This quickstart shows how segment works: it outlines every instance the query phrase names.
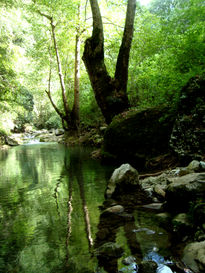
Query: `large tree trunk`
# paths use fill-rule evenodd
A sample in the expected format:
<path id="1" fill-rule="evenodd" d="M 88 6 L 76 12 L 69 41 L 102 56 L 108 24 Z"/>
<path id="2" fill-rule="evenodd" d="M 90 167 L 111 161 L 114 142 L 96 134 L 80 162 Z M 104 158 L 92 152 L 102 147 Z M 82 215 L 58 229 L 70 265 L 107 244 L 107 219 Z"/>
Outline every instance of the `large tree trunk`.
<path id="1" fill-rule="evenodd" d="M 112 119 L 115 115 L 120 113 L 124 111 L 129 107 L 129 103 L 126 90 L 127 88 L 128 70 L 129 56 L 131 45 L 133 33 L 135 12 L 136 4 L 136 0 L 128 0 L 125 28 L 121 46 L 118 57 L 116 68 L 115 78 L 114 79 L 110 77 L 107 71 L 104 60 L 104 38 L 102 18 L 101 15 L 97 0 L 90 0 L 91 7 L 93 16 L 93 28 L 92 37 L 86 40 L 83 57 L 84 62 L 89 75 L 90 80 L 94 91 L 96 100 L 98 104 L 107 123 L 110 123 Z"/>

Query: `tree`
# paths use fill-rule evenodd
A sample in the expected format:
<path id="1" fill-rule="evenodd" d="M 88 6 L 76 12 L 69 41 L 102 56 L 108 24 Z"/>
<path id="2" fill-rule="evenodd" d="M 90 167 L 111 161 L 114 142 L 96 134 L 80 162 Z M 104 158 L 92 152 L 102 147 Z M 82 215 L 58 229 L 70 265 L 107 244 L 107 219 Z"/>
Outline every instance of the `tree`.
<path id="1" fill-rule="evenodd" d="M 77 134 L 80 120 L 79 113 L 79 96 L 80 84 L 79 86 L 80 78 L 80 46 L 81 40 L 80 42 L 82 31 L 80 25 L 80 14 L 81 6 L 79 1 L 78 8 L 78 22 L 76 27 L 75 46 L 75 56 L 74 79 L 74 99 L 72 109 L 70 107 L 66 93 L 66 86 L 63 74 L 61 60 L 57 43 L 57 40 L 55 31 L 56 25 L 55 25 L 53 16 L 51 16 L 40 11 L 38 11 L 40 15 L 48 19 L 50 23 L 53 45 L 56 57 L 56 62 L 57 68 L 60 84 L 61 92 L 61 96 L 63 104 L 63 111 L 56 105 L 52 97 L 51 92 L 51 83 L 52 65 L 50 60 L 49 76 L 48 83 L 48 88 L 46 92 L 51 103 L 57 113 L 61 119 L 63 127 L 66 131 Z M 52 59 L 51 56 L 51 51 L 50 54 L 50 59 Z"/>
<path id="2" fill-rule="evenodd" d="M 128 69 L 129 61 L 129 57 L 133 35 L 134 25 L 134 21 L 136 6 L 136 0 L 128 0 L 126 18 L 123 36 L 117 60 L 114 78 L 111 78 L 106 68 L 104 58 L 104 36 L 102 19 L 99 7 L 97 0 L 90 0 L 90 2 L 93 18 L 93 27 L 92 36 L 86 40 L 84 49 L 83 60 L 85 64 L 95 96 L 97 102 L 107 123 L 110 123 L 113 117 L 129 108 L 129 103 L 127 93 Z"/>

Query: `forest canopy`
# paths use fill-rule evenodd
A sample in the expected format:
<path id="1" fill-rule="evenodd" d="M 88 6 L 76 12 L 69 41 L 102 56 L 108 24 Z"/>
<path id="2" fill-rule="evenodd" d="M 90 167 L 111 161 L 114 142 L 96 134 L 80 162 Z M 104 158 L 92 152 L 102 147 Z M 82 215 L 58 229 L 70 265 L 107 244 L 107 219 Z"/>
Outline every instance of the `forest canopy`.
<path id="1" fill-rule="evenodd" d="M 79 108 L 79 128 L 86 128 L 94 126 L 99 126 L 105 122 L 104 118 L 96 102 L 92 86 L 82 59 L 86 39 L 92 36 L 92 13 L 88 1 L 80 0 L 53 1 L 45 0 L 9 0 L 0 2 L 0 129 L 9 133 L 14 127 L 23 128 L 25 124 L 31 124 L 37 128 L 58 128 L 62 126 L 61 119 L 54 106 L 64 115 L 66 115 L 65 101 L 62 96 L 63 92 L 71 115 Z M 179 98 L 180 90 L 192 76 L 203 74 L 205 65 L 205 4 L 203 0 L 152 0 L 148 5 L 144 6 L 137 2 L 133 37 L 129 60 L 129 69 L 127 91 L 130 107 L 139 108 L 163 104 L 176 105 Z M 98 3 L 101 13 L 104 32 L 104 60 L 107 71 L 112 78 L 114 76 L 117 59 L 123 35 L 126 13 L 127 1 L 101 0 Z M 59 59 L 57 60 L 56 49 L 53 39 L 51 25 L 48 18 L 52 18 L 55 29 L 55 36 Z M 79 53 L 78 70 L 76 70 L 76 40 L 78 36 L 80 43 L 78 49 Z M 59 76 L 59 61 L 61 66 L 61 80 Z M 76 94 L 76 77 L 78 77 L 78 89 Z M 74 107 L 77 98 L 79 103 L 78 108 Z M 48 93 L 49 91 L 54 105 L 49 98 Z M 64 86 L 64 91 L 62 92 L 62 79 Z"/>

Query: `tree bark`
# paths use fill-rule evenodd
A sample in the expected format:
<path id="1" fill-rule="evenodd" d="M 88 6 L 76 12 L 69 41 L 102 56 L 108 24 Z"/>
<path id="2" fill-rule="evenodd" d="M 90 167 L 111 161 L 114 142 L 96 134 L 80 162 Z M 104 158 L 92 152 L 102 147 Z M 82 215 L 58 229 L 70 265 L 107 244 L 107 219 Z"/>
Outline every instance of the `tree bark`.
<path id="1" fill-rule="evenodd" d="M 66 90 L 63 76 L 62 71 L 60 58 L 57 45 L 55 33 L 55 26 L 53 22 L 53 18 L 52 17 L 50 21 L 52 32 L 53 40 L 56 56 L 57 63 L 58 67 L 58 70 L 60 82 L 62 94 L 63 103 L 66 117 L 69 121 L 70 111 L 66 96 Z"/>
<path id="2" fill-rule="evenodd" d="M 136 6 L 136 0 L 128 0 L 126 19 L 123 38 L 118 57 L 116 68 L 115 78 L 111 78 L 107 71 L 104 60 L 104 36 L 102 19 L 99 7 L 97 0 L 90 0 L 90 3 L 93 16 L 93 29 L 92 36 L 86 40 L 84 49 L 83 60 L 85 64 L 91 83 L 92 87 L 94 91 L 96 100 L 107 123 L 110 123 L 113 117 L 129 108 L 129 103 L 127 93 L 128 66 L 129 62 L 129 56 L 131 45 L 133 33 L 135 12 Z"/>
<path id="3" fill-rule="evenodd" d="M 80 34 L 80 21 L 76 29 L 75 49 L 75 60 L 74 79 L 74 101 L 72 111 L 72 119 L 73 119 L 76 126 L 78 129 L 80 122 L 80 113 L 79 115 L 80 108 L 79 104 L 80 98 L 79 100 L 80 88 L 80 49 L 81 43 Z M 81 10 L 81 6 L 79 3 L 78 10 L 78 20 L 80 20 Z"/>

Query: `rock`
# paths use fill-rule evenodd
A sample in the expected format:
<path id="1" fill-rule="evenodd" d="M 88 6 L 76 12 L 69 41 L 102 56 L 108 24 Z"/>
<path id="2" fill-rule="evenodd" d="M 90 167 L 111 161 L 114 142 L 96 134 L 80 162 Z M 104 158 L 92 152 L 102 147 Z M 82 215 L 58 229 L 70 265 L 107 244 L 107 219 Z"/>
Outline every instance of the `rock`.
<path id="1" fill-rule="evenodd" d="M 9 145 L 10 146 L 18 146 L 19 145 L 17 141 L 7 136 L 5 136 L 5 143 Z"/>
<path id="2" fill-rule="evenodd" d="M 205 162 L 204 161 L 200 161 L 200 169 L 203 171 L 205 171 Z"/>
<path id="3" fill-rule="evenodd" d="M 122 263 L 125 265 L 130 265 L 136 262 L 136 258 L 132 256 L 128 256 L 130 257 L 125 257 L 127 258 L 123 259 Z"/>
<path id="4" fill-rule="evenodd" d="M 119 258 L 123 255 L 123 251 L 124 252 L 122 247 L 121 247 L 117 244 L 112 242 L 108 242 L 104 244 L 95 250 L 95 255 L 98 256 L 103 256 L 104 258 L 108 257 L 106 258 Z"/>
<path id="5" fill-rule="evenodd" d="M 190 234 L 191 229 L 193 228 L 193 224 L 189 221 L 187 214 L 183 213 L 180 213 L 173 218 L 172 223 L 173 227 L 173 231 L 176 232 L 178 237 L 184 237 L 186 235 Z"/>
<path id="6" fill-rule="evenodd" d="M 183 176 L 188 174 L 192 172 L 191 170 L 186 167 L 181 167 L 183 168 L 179 168 L 177 171 L 177 175 L 179 176 Z"/>
<path id="7" fill-rule="evenodd" d="M 175 118 L 175 114 L 165 107 L 157 107 L 155 108 L 149 108 L 145 110 L 131 110 L 125 113 L 123 113 L 115 117 L 105 132 L 104 139 L 103 153 L 105 157 L 109 156 L 116 159 L 120 162 L 127 161 L 135 165 L 139 169 L 144 168 L 147 161 L 150 159 L 162 154 L 166 154 L 169 149 L 169 142 Z"/>
<path id="8" fill-rule="evenodd" d="M 33 129 L 32 125 L 28 124 L 25 124 L 24 127 L 24 132 L 26 133 L 30 133 L 34 130 Z"/>
<path id="9" fill-rule="evenodd" d="M 64 130 L 62 129 L 56 129 L 55 131 L 55 135 L 58 136 L 63 135 L 64 134 Z"/>
<path id="10" fill-rule="evenodd" d="M 171 219 L 171 215 L 167 212 L 164 212 L 156 214 L 156 217 L 159 221 L 161 225 L 165 227 L 169 227 L 170 225 Z"/>
<path id="11" fill-rule="evenodd" d="M 127 164 L 124 164 L 122 165 L 114 171 L 108 183 L 108 185 L 106 191 L 106 196 L 110 198 L 111 198 L 117 188 L 126 188 L 128 191 L 130 186 L 134 186 L 139 185 L 138 173 L 136 169 L 134 169 L 131 165 Z"/>
<path id="12" fill-rule="evenodd" d="M 159 264 L 157 269 L 156 273 L 173 273 L 173 272 L 168 266 L 161 264 Z"/>
<path id="13" fill-rule="evenodd" d="M 124 211 L 124 207 L 120 205 L 117 205 L 110 207 L 106 209 L 103 213 L 107 213 L 116 214 L 123 213 Z"/>
<path id="14" fill-rule="evenodd" d="M 191 162 L 187 167 L 187 169 L 191 171 L 191 172 L 195 172 L 200 171 L 200 162 L 196 160 L 195 160 L 191 161 Z"/>
<path id="15" fill-rule="evenodd" d="M 142 261 L 139 265 L 139 273 L 155 273 L 158 267 L 157 263 L 153 261 Z"/>
<path id="16" fill-rule="evenodd" d="M 154 177 L 149 177 L 142 180 L 140 180 L 140 184 L 142 188 L 147 194 L 148 196 L 152 197 L 152 200 L 155 197 L 164 199 L 165 195 L 165 190 L 168 184 L 170 183 L 168 179 L 168 175 L 166 173 L 162 173 L 161 175 Z"/>
<path id="17" fill-rule="evenodd" d="M 180 101 L 178 109 L 178 116 L 175 122 L 170 140 L 170 145 L 172 148 L 178 155 L 182 162 L 186 163 L 191 160 L 196 159 L 201 160 L 205 153 L 205 124 L 204 120 L 205 114 L 205 103 L 204 105 L 205 97 L 205 91 L 204 93 L 205 85 L 205 76 L 203 75 L 201 76 L 197 76 L 189 80 L 189 81 L 183 89 L 182 88 Z"/>
<path id="18" fill-rule="evenodd" d="M 40 142 L 57 142 L 57 136 L 56 136 L 52 134 L 51 134 L 47 133 L 49 134 L 43 134 L 38 136 L 40 140 Z"/>
<path id="19" fill-rule="evenodd" d="M 187 266 L 196 273 L 201 273 L 205 272 L 205 241 L 201 241 L 203 242 L 196 242 L 188 244 L 185 248 L 183 252 L 183 261 L 186 265 Z"/>
<path id="20" fill-rule="evenodd" d="M 160 202 L 156 203 L 152 203 L 144 205 L 142 206 L 145 208 L 146 208 L 154 210 L 158 210 L 162 209 L 163 203 L 158 203 Z"/>
<path id="21" fill-rule="evenodd" d="M 205 230 L 203 227 L 204 224 L 205 226 L 205 202 L 203 202 L 198 203 L 194 206 L 193 211 L 193 216 L 194 224 L 200 227 Z"/>
<path id="22" fill-rule="evenodd" d="M 164 199 L 166 194 L 162 187 L 159 185 L 155 185 L 157 186 L 153 186 L 155 187 L 153 188 L 155 193 L 160 197 Z"/>
<path id="23" fill-rule="evenodd" d="M 177 212 L 183 212 L 187 210 L 188 208 L 189 203 L 194 201 L 198 198 L 202 198 L 202 201 L 205 196 L 205 173 L 191 173 L 193 174 L 188 174 L 181 177 L 173 178 L 168 178 L 171 183 L 167 186 L 166 193 L 166 202 L 167 202 L 166 206 L 168 210 L 171 210 Z"/>

